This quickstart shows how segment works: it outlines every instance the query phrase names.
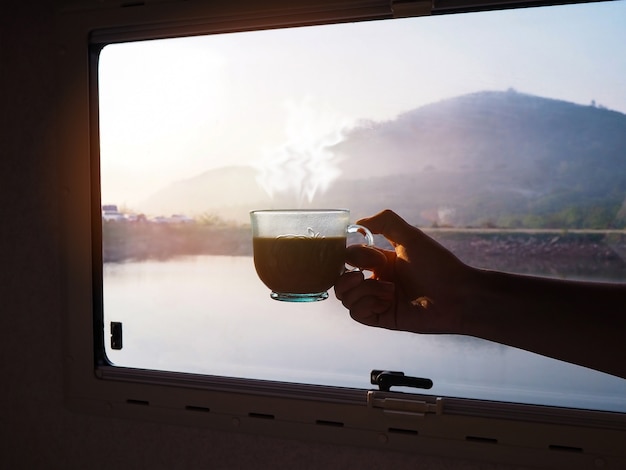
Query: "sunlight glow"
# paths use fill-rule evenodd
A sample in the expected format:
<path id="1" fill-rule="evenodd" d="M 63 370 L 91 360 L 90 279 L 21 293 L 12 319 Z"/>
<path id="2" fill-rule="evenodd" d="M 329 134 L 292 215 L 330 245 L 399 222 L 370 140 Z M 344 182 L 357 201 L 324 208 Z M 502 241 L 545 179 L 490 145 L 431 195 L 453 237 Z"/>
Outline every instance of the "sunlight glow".
<path id="1" fill-rule="evenodd" d="M 290 109 L 283 104 L 309 102 L 308 106 L 322 106 L 308 113 L 311 117 L 331 115 L 338 125 L 359 120 L 383 121 L 395 118 L 400 113 L 447 98 L 477 91 L 514 89 L 521 92 L 584 104 L 594 103 L 626 113 L 626 98 L 622 79 L 626 74 L 626 56 L 620 49 L 626 42 L 626 2 L 607 2 L 551 8 L 533 8 L 472 14 L 393 20 L 116 44 L 105 47 L 100 58 L 100 76 L 103 201 L 134 206 L 173 182 L 225 164 L 254 164 L 267 159 L 269 150 L 285 148 L 292 135 Z"/>

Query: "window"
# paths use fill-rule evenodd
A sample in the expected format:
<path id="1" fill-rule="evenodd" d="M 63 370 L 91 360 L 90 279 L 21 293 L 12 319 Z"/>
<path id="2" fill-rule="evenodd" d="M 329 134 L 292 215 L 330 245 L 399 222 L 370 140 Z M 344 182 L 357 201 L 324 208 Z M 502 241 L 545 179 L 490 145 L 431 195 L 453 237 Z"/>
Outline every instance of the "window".
<path id="1" fill-rule="evenodd" d="M 426 230 L 471 263 L 483 267 L 559 277 L 626 280 L 626 215 L 619 213 L 625 201 L 626 169 L 621 159 L 626 106 L 620 94 L 623 63 L 614 61 L 617 51 L 605 46 L 623 32 L 618 18 L 625 14 L 624 4 L 572 6 L 320 26 L 110 44 L 100 52 L 98 81 L 100 112 L 102 202 L 118 204 L 114 215 L 103 213 L 104 274 L 103 309 L 105 330 L 122 325 L 123 349 L 106 343 L 106 355 L 114 365 L 235 377 L 363 388 L 369 387 L 371 369 L 397 370 L 434 379 L 433 393 L 450 396 L 626 411 L 626 381 L 478 339 L 454 336 L 425 336 L 368 328 L 353 322 L 335 298 L 315 305 L 274 303 L 254 272 L 248 211 L 259 208 L 308 207 L 349 207 L 356 218 L 390 207 Z"/>
<path id="2" fill-rule="evenodd" d="M 65 134 L 68 229 L 67 235 L 68 375 L 74 403 L 106 413 L 119 407 L 136 416 L 170 410 L 203 411 L 180 419 L 196 422 L 205 418 L 218 428 L 260 417 L 281 421 L 280 407 L 267 398 L 318 400 L 319 409 L 312 423 L 353 429 L 357 425 L 338 418 L 332 407 L 339 403 L 364 413 L 370 429 L 429 435 L 428 431 L 387 424 L 363 411 L 372 369 L 391 370 L 434 380 L 428 393 L 394 386 L 436 408 L 438 396 L 468 417 L 483 400 L 507 404 L 528 418 L 527 405 L 549 406 L 552 425 L 584 422 L 568 409 L 597 410 L 600 421 L 619 431 L 626 406 L 625 380 L 480 340 L 447 336 L 426 336 L 372 329 L 354 323 L 334 297 L 309 306 L 273 302 L 254 272 L 247 212 L 272 207 L 350 207 L 354 220 L 389 206 L 434 236 L 468 262 L 479 266 L 550 276 L 624 281 L 626 272 L 625 163 L 619 161 L 626 109 L 620 82 L 626 65 L 618 48 L 623 42 L 624 2 L 600 3 L 322 25 L 307 24 L 336 22 L 313 10 L 311 21 L 280 20 L 278 25 L 302 27 L 245 31 L 269 26 L 263 14 L 226 24 L 228 17 L 203 13 L 209 26 L 183 19 L 184 27 L 148 7 L 157 27 L 115 28 L 91 18 L 91 77 L 82 84 L 77 116 L 84 116 L 87 103 L 91 121 L 74 119 L 73 135 Z M 241 416 L 223 401 L 252 403 Z M 388 16 L 365 9 L 353 19 L 373 19 Z M 69 71 L 86 80 L 85 71 L 77 65 Z M 120 13 L 120 24 L 128 24 L 128 8 Z M 578 445 L 554 442 L 548 445 L 579 449 Z M 79 155 L 91 147 L 91 163 Z M 301 409 L 291 420 L 309 419 Z M 80 57 L 77 41 L 69 56 Z M 95 351 L 95 364 L 83 355 Z M 490 418 L 503 416 L 497 406 Z"/>

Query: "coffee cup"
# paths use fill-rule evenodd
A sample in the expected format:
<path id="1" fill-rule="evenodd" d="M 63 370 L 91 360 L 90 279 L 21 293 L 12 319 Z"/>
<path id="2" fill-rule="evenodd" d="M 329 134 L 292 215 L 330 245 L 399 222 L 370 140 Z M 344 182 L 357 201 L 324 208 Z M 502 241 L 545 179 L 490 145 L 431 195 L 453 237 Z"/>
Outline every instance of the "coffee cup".
<path id="1" fill-rule="evenodd" d="M 310 302 L 328 299 L 328 291 L 345 269 L 345 252 L 348 233 L 361 233 L 369 246 L 375 244 L 370 230 L 362 226 L 350 223 L 350 211 L 345 209 L 291 209 L 289 210 L 257 210 L 250 213 L 252 229 L 254 263 L 257 274 L 262 282 L 271 290 L 271 298 L 279 301 L 300 302 Z"/>

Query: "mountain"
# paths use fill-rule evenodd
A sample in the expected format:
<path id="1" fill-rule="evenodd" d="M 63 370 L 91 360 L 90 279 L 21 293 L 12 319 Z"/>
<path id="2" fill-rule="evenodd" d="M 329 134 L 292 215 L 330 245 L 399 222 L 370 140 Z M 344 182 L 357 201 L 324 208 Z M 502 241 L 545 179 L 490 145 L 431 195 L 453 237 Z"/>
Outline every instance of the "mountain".
<path id="1" fill-rule="evenodd" d="M 503 92 L 486 91 L 457 97 L 421 107 L 384 122 L 364 122 L 346 135 L 343 141 L 331 148 L 340 174 L 327 191 L 316 195 L 312 207 L 350 207 L 356 219 L 389 206 L 417 225 L 445 224 L 459 226 L 496 225 L 500 226 L 623 227 L 626 222 L 626 157 L 626 115 L 596 106 L 586 106 L 509 91 Z M 272 199 L 263 192 L 257 182 L 258 171 L 250 167 L 226 167 L 175 183 L 151 197 L 143 210 L 161 208 L 165 212 L 209 213 L 236 220 L 247 220 L 247 212 L 253 208 L 298 206 L 297 197 L 288 194 Z"/>
<path id="2" fill-rule="evenodd" d="M 245 212 L 246 219 L 251 204 L 259 203 L 259 207 L 267 207 L 271 202 L 270 198 L 255 181 L 256 169 L 246 166 L 228 166 L 207 171 L 199 175 L 173 183 L 154 194 L 138 207 L 139 210 L 149 214 L 159 214 L 166 215 L 180 213 L 197 216 L 208 215 L 216 215 L 225 219 L 241 220 L 241 211 Z"/>

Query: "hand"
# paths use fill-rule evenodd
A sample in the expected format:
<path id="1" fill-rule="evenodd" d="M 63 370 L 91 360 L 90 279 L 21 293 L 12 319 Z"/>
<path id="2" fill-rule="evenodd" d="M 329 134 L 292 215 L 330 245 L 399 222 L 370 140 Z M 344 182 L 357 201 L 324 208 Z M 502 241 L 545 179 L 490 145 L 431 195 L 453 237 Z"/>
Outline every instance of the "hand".
<path id="1" fill-rule="evenodd" d="M 357 222 L 375 233 L 384 235 L 394 247 L 393 251 L 363 246 L 348 246 L 346 262 L 374 273 L 368 280 L 358 271 L 344 273 L 335 284 L 335 293 L 355 320 L 366 325 L 418 333 L 444 333 L 468 335 L 500 343 L 626 378 L 626 317 L 624 309 L 626 302 L 626 284 L 572 281 L 484 270 L 468 266 L 435 241 L 388 210 Z"/>
<path id="2" fill-rule="evenodd" d="M 373 272 L 372 277 L 365 279 L 361 271 L 345 272 L 335 284 L 336 296 L 350 312 L 353 319 L 366 325 L 422 333 L 463 333 L 463 312 L 464 298 L 470 292 L 474 269 L 464 264 L 450 252 L 418 229 L 410 225 L 391 210 L 386 210 L 370 218 L 362 219 L 358 223 L 370 229 L 373 233 L 384 235 L 394 247 L 394 251 L 364 246 L 351 246 L 347 248 L 347 261 L 350 265 Z"/>

